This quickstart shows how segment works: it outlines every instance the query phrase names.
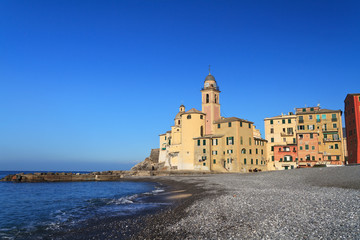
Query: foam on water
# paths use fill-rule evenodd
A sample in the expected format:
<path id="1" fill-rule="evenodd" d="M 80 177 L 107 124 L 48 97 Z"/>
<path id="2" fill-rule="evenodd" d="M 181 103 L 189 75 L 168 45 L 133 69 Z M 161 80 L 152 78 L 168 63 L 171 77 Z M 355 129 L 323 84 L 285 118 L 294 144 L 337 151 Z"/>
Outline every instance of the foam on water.
<path id="1" fill-rule="evenodd" d="M 0 202 L 2 202 L 0 214 L 0 239 L 21 239 L 27 236 L 32 236 L 35 238 L 41 238 L 52 231 L 56 231 L 60 229 L 74 227 L 91 218 L 99 219 L 107 217 L 132 215 L 148 209 L 156 208 L 164 204 L 160 202 L 150 202 L 146 201 L 147 198 L 165 191 L 153 183 L 125 182 L 78 182 L 56 183 L 18 183 L 0 182 Z"/>

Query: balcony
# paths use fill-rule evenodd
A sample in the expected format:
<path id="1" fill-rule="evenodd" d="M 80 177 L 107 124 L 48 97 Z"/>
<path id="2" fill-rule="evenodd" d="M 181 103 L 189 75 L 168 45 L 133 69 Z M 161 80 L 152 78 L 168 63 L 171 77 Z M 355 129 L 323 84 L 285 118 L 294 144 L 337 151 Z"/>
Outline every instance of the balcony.
<path id="1" fill-rule="evenodd" d="M 201 88 L 201 90 L 212 89 L 216 89 L 214 90 L 220 91 L 219 87 L 218 86 L 214 87 L 208 86 L 210 87 Z"/>
<path id="2" fill-rule="evenodd" d="M 323 142 L 336 142 L 341 141 L 341 138 L 339 138 L 331 139 L 325 138 L 324 137 Z"/>
<path id="3" fill-rule="evenodd" d="M 281 132 L 281 136 L 283 137 L 292 136 L 295 134 L 292 132 Z"/>
<path id="4" fill-rule="evenodd" d="M 337 132 L 338 130 L 338 128 L 326 128 L 328 127 L 324 128 L 323 126 L 322 131 L 325 132 Z"/>

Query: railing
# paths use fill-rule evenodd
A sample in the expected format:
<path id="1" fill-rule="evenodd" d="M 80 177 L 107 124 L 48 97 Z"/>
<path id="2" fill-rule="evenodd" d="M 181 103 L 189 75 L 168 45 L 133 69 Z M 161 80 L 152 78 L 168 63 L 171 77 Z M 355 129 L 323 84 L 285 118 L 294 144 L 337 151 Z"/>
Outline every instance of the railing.
<path id="1" fill-rule="evenodd" d="M 295 134 L 292 132 L 281 132 L 281 135 L 282 137 L 287 136 L 292 136 Z"/>
<path id="2" fill-rule="evenodd" d="M 326 142 L 332 142 L 341 141 L 341 138 L 331 139 L 324 138 L 323 141 Z"/>
<path id="3" fill-rule="evenodd" d="M 219 87 L 218 86 L 214 87 L 208 86 L 210 87 L 207 87 L 203 88 L 205 87 L 201 88 L 201 90 L 210 89 L 214 89 L 218 91 L 220 91 Z"/>

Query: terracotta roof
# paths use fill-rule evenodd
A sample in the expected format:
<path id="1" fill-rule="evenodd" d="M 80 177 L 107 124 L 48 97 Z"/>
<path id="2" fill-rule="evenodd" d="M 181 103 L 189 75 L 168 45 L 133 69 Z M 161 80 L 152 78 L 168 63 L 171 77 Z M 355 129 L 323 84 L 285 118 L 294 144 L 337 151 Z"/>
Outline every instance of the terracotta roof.
<path id="1" fill-rule="evenodd" d="M 294 114 L 292 115 L 280 115 L 272 117 L 266 118 L 264 120 L 278 119 L 278 118 L 282 119 L 280 118 L 290 118 L 288 117 L 292 118 L 296 118 L 296 115 Z"/>
<path id="2" fill-rule="evenodd" d="M 325 109 L 321 109 L 317 111 L 316 111 L 300 112 L 295 114 L 297 115 L 310 114 L 325 113 L 341 112 L 343 111 L 341 110 L 335 110 Z"/>
<path id="3" fill-rule="evenodd" d="M 221 123 L 232 122 L 237 121 L 249 123 L 253 124 L 253 122 L 246 120 L 235 117 L 231 117 L 227 118 L 223 118 L 214 122 L 216 124 Z"/>
<path id="4" fill-rule="evenodd" d="M 191 109 L 184 113 L 188 114 L 191 113 L 206 114 L 194 108 Z"/>
<path id="5" fill-rule="evenodd" d="M 262 138 L 254 137 L 254 139 L 262 141 L 266 141 L 267 143 L 268 140 Z"/>
<path id="6" fill-rule="evenodd" d="M 216 138 L 220 138 L 224 136 L 225 135 L 208 134 L 210 135 L 207 135 L 199 137 L 193 138 L 194 140 L 199 139 L 205 139 Z"/>

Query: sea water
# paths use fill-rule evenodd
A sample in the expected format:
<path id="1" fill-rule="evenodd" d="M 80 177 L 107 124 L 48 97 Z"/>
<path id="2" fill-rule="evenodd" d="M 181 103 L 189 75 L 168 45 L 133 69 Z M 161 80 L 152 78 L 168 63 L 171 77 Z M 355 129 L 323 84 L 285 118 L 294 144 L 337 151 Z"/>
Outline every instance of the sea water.
<path id="1" fill-rule="evenodd" d="M 68 228 L 75 227 L 85 221 L 93 218 L 98 219 L 109 217 L 124 216 L 128 216 L 140 213 L 145 210 L 159 207 L 163 203 L 150 202 L 146 201 L 146 196 L 157 194 L 163 191 L 156 183 L 132 182 L 123 182 L 115 181 L 113 182 L 68 182 L 46 183 L 22 183 L 0 182 L 0 239 L 21 239 L 27 236 L 31 236 L 35 238 L 43 238 L 52 231 L 55 231 L 61 228 Z M 0 171 L 0 178 L 17 172 L 8 172 Z"/>

